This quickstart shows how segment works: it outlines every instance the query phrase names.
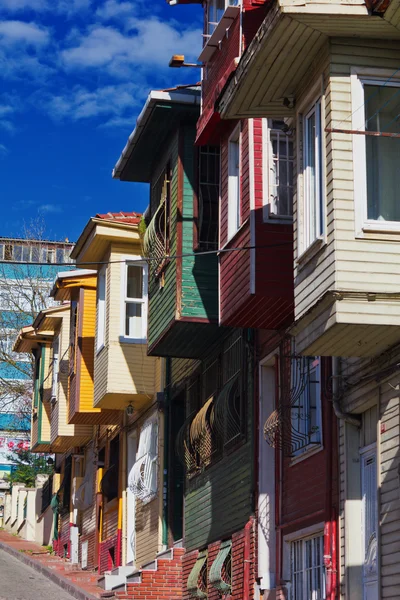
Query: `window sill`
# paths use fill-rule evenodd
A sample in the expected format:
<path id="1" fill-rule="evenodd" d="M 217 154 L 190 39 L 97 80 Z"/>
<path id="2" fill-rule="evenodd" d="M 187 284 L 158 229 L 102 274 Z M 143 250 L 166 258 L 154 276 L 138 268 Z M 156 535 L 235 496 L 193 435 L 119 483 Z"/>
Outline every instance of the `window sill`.
<path id="1" fill-rule="evenodd" d="M 293 223 L 293 216 L 286 216 L 275 214 L 270 211 L 270 205 L 268 204 L 263 206 L 263 223 L 285 224 L 289 224 L 289 225 Z"/>
<path id="2" fill-rule="evenodd" d="M 313 241 L 311 245 L 297 257 L 296 261 L 297 267 L 301 268 L 309 261 L 317 255 L 326 244 L 325 240 L 322 236 Z"/>
<path id="3" fill-rule="evenodd" d="M 323 445 L 321 444 L 317 444 L 308 447 L 301 453 L 293 457 L 290 462 L 290 466 L 293 466 L 317 454 L 323 450 Z"/>
<path id="4" fill-rule="evenodd" d="M 130 344 L 143 345 L 147 344 L 147 338 L 139 338 L 141 339 L 135 338 L 131 338 L 123 336 L 119 336 L 119 342 L 122 344 Z"/>
<path id="5" fill-rule="evenodd" d="M 367 239 L 388 240 L 388 239 L 396 241 L 400 238 L 400 223 L 394 222 L 381 222 L 377 221 L 372 223 L 364 223 L 361 232 L 356 234 L 356 238 L 361 239 Z"/>

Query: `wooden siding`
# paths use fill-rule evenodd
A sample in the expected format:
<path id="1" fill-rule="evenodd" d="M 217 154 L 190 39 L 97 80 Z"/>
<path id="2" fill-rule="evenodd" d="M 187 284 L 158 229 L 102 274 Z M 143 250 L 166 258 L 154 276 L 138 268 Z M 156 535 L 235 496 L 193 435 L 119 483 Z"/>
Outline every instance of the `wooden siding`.
<path id="1" fill-rule="evenodd" d="M 248 520 L 253 508 L 253 428 L 253 406 L 254 402 L 253 367 L 251 358 L 248 365 L 247 384 L 247 434 L 246 441 L 239 447 L 214 464 L 206 468 L 204 472 L 186 481 L 184 514 L 185 547 L 188 551 L 198 548 L 203 548 L 210 543 L 227 537 L 242 528 Z M 183 369 L 186 365 L 180 364 Z"/>
<path id="2" fill-rule="evenodd" d="M 129 244 L 112 244 L 108 255 L 111 263 L 107 266 L 106 277 L 106 321 L 104 345 L 95 355 L 94 374 L 94 405 L 109 408 L 123 408 L 130 400 L 142 402 L 147 398 L 151 399 L 155 392 L 158 363 L 159 359 L 147 356 L 147 345 L 125 342 L 121 339 L 123 323 L 121 312 L 124 308 L 122 295 L 124 292 L 122 288 L 123 265 L 122 261 L 129 257 L 137 260 L 141 251 L 139 245 L 136 240 Z"/>
<path id="3" fill-rule="evenodd" d="M 176 261 L 172 259 L 166 268 L 165 273 L 165 283 L 161 289 L 156 283 L 149 281 L 149 306 L 148 337 L 149 347 L 152 347 L 168 328 L 175 317 L 177 304 L 177 278 Z M 177 250 L 177 212 L 178 190 L 178 132 L 176 132 L 167 149 L 162 156 L 153 172 L 154 174 L 151 185 L 154 185 L 161 171 L 169 161 L 172 172 L 171 183 L 170 216 L 170 253 L 175 255 Z"/>
<path id="4" fill-rule="evenodd" d="M 83 312 L 82 318 L 83 318 L 81 333 L 82 337 L 79 344 L 80 358 L 79 410 L 82 412 L 99 412 L 93 406 L 93 398 L 94 358 L 94 343 L 96 323 L 96 289 L 84 289 Z"/>
<path id="5" fill-rule="evenodd" d="M 181 281 L 180 316 L 183 317 L 207 319 L 211 321 L 218 321 L 218 268 L 216 255 L 194 256 L 184 256 L 181 260 Z M 187 126 L 182 129 L 181 159 L 183 171 L 182 202 L 182 240 L 180 252 L 184 255 L 193 253 L 194 239 L 194 191 L 196 187 L 194 170 L 197 154 L 194 150 L 195 128 Z"/>
<path id="6" fill-rule="evenodd" d="M 278 329 L 291 322 L 293 314 L 293 263 L 292 224 L 265 223 L 263 213 L 263 157 L 262 120 L 257 118 L 254 122 L 243 121 L 241 127 L 241 216 L 242 226 L 234 237 L 227 243 L 226 248 L 248 248 L 255 244 L 256 249 L 222 253 L 220 259 L 220 321 L 222 325 L 271 329 Z M 221 245 L 227 241 L 228 201 L 228 135 L 224 137 L 221 148 Z M 251 185 L 254 185 L 254 207 L 251 198 Z M 249 127 L 253 127 L 253 136 L 249 136 Z M 254 145 L 250 147 L 249 141 L 252 137 Z M 249 173 L 253 163 L 254 173 Z M 252 151 L 254 160 L 249 160 Z"/>
<path id="7" fill-rule="evenodd" d="M 327 293 L 333 291 L 354 292 L 360 294 L 359 298 L 337 305 L 329 317 L 331 322 L 314 319 L 315 329 L 309 324 L 304 343 L 310 352 L 317 350 L 320 355 L 324 349 L 312 347 L 312 342 L 325 332 L 326 342 L 332 349 L 331 354 L 343 354 L 333 341 L 333 337 L 345 337 L 339 329 L 349 324 L 355 327 L 347 327 L 348 334 L 361 348 L 361 355 L 381 350 L 399 340 L 394 325 L 400 322 L 400 311 L 396 302 L 384 297 L 376 304 L 367 301 L 366 292 L 391 293 L 398 291 L 400 280 L 398 264 L 399 249 L 396 240 L 387 235 L 365 233 L 363 239 L 356 236 L 353 160 L 353 140 L 349 134 L 325 133 L 326 218 L 326 244 L 314 257 L 295 268 L 295 312 L 297 320 L 303 317 Z M 324 95 L 325 116 L 323 124 L 326 128 L 339 127 L 351 129 L 352 104 L 350 75 L 352 67 L 363 67 L 380 68 L 395 72 L 400 56 L 400 45 L 399 41 L 342 39 L 333 38 L 329 44 L 329 63 L 320 72 L 324 78 Z M 302 215 L 296 202 L 295 259 L 299 255 L 298 228 L 302 222 Z M 358 354 L 354 343 L 349 349 L 347 355 Z M 382 338 L 371 345 L 371 337 Z M 331 332 L 327 330 L 334 325 L 336 329 Z M 301 175 L 299 181 L 301 194 Z"/>
<path id="8" fill-rule="evenodd" d="M 93 427 L 89 425 L 78 425 L 68 424 L 67 413 L 68 381 L 68 375 L 69 363 L 68 359 L 69 341 L 69 310 L 62 314 L 62 322 L 60 330 L 60 345 L 59 349 L 60 363 L 57 391 L 57 401 L 52 408 L 51 417 L 51 446 L 53 450 L 61 449 L 67 449 L 74 445 L 78 445 L 86 443 L 92 437 Z"/>
<path id="9" fill-rule="evenodd" d="M 359 382 L 348 387 L 342 400 L 343 410 L 363 415 L 363 426 L 360 432 L 360 447 L 367 446 L 378 438 L 377 446 L 379 475 L 378 481 L 380 524 L 378 539 L 378 565 L 380 561 L 380 595 L 382 599 L 395 600 L 399 597 L 400 581 L 400 551 L 398 545 L 398 539 L 400 531 L 400 503 L 398 473 L 400 461 L 399 449 L 400 441 L 400 429 L 399 418 L 400 396 L 398 386 L 398 375 L 394 374 L 383 381 L 378 382 L 374 374 L 384 371 L 392 364 L 397 364 L 400 358 L 398 352 L 392 352 L 389 361 L 387 354 L 374 360 L 362 359 L 351 359 L 342 361 L 341 370 L 345 380 Z M 354 557 L 346 554 L 345 540 L 347 523 L 345 519 L 346 491 L 346 470 L 352 467 L 353 456 L 346 456 L 344 425 L 341 421 L 339 440 L 340 466 L 340 546 L 341 582 L 346 583 L 346 571 L 350 565 L 354 563 Z M 353 590 L 343 589 L 344 598 Z M 359 529 L 361 536 L 361 519 Z"/>
<path id="10" fill-rule="evenodd" d="M 215 105 L 229 76 L 236 68 L 235 59 L 239 58 L 241 53 L 240 33 L 241 25 L 241 19 L 239 11 L 237 16 L 230 26 L 227 34 L 221 42 L 220 47 L 215 50 L 213 55 L 204 70 L 206 74 L 202 81 L 202 111 L 197 125 L 198 137 L 205 134 L 205 129 L 211 129 L 206 134 L 207 140 L 205 143 L 215 144 L 218 140 L 218 131 L 222 126 L 222 124 L 216 127 L 214 121 Z"/>

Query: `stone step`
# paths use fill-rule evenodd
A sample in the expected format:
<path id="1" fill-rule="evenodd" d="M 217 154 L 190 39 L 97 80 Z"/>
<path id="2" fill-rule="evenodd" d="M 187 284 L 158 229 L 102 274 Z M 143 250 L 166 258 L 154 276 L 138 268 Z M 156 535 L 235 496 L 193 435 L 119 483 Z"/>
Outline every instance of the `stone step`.
<path id="1" fill-rule="evenodd" d="M 111 591 L 121 586 L 125 586 L 127 579 L 135 573 L 137 572 L 137 568 L 130 566 L 124 566 L 122 567 L 118 567 L 110 571 L 104 573 L 103 576 L 98 579 L 97 585 L 101 588 L 107 591 Z"/>

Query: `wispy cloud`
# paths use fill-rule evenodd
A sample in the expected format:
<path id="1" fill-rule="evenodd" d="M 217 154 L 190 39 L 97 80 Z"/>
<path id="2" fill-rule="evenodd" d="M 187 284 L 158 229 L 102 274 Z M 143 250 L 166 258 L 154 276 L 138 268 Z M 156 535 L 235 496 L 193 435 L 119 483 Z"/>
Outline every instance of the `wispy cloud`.
<path id="1" fill-rule="evenodd" d="M 103 5 L 98 8 L 96 12 L 96 16 L 101 20 L 107 21 L 116 20 L 128 17 L 126 16 L 131 16 L 136 13 L 138 1 L 134 4 L 126 1 L 111 0 L 107 0 Z"/>
<path id="2" fill-rule="evenodd" d="M 0 158 L 5 157 L 9 152 L 8 148 L 3 144 L 0 143 Z"/>
<path id="3" fill-rule="evenodd" d="M 4 20 L 0 22 L 0 45 L 23 44 L 34 46 L 41 46 L 47 44 L 49 40 L 49 34 L 48 30 L 34 23 L 28 23 L 23 21 L 13 20 Z"/>
<path id="4" fill-rule="evenodd" d="M 72 15 L 79 12 L 88 10 L 92 4 L 92 0 L 0 0 L 0 11 L 7 12 L 12 14 L 27 11 L 39 13 L 51 11 L 54 14 L 63 14 Z"/>
<path id="5" fill-rule="evenodd" d="M 143 92 L 133 83 L 110 85 L 91 90 L 81 86 L 76 86 L 70 91 L 66 91 L 62 94 L 54 96 L 49 95 L 41 100 L 48 112 L 54 119 L 58 120 L 67 118 L 74 121 L 96 117 L 116 117 L 120 118 L 127 110 L 131 110 L 137 103 L 141 101 Z"/>
<path id="6" fill-rule="evenodd" d="M 38 206 L 38 212 L 43 213 L 59 213 L 63 210 L 61 206 L 57 204 L 53 204 L 49 203 L 47 204 L 43 204 Z"/>
<path id="7" fill-rule="evenodd" d="M 173 53 L 180 52 L 185 53 L 189 58 L 194 58 L 200 50 L 201 32 L 196 29 L 179 29 L 172 23 L 165 22 L 156 18 L 148 19 L 141 19 L 131 18 L 129 22 L 129 32 L 123 32 L 114 27 L 98 26 L 91 27 L 88 32 L 81 35 L 71 47 L 62 51 L 62 58 L 65 66 L 69 69 L 102 68 L 113 76 L 130 77 L 129 71 L 126 67 L 132 68 L 138 65 L 142 67 L 155 66 L 163 68 L 167 68 L 169 58 Z"/>

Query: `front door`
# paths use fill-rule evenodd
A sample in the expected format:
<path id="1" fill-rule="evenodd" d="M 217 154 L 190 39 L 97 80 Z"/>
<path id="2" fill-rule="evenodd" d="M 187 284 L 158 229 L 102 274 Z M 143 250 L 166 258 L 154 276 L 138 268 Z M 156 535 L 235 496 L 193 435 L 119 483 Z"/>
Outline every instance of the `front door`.
<path id="1" fill-rule="evenodd" d="M 377 463 L 376 444 L 368 446 L 360 450 L 361 476 L 362 498 L 362 521 L 363 543 L 363 600 L 379 600 L 378 569 L 378 522 Z"/>

